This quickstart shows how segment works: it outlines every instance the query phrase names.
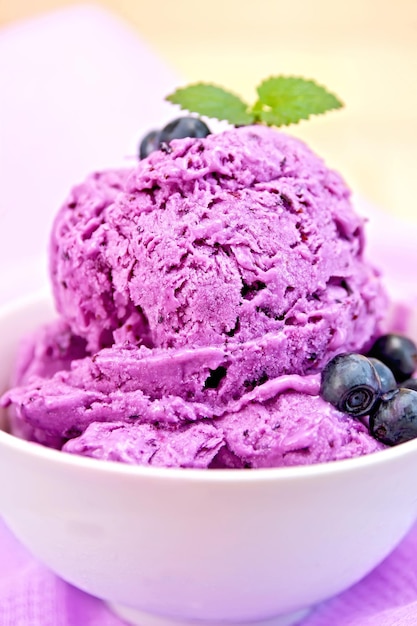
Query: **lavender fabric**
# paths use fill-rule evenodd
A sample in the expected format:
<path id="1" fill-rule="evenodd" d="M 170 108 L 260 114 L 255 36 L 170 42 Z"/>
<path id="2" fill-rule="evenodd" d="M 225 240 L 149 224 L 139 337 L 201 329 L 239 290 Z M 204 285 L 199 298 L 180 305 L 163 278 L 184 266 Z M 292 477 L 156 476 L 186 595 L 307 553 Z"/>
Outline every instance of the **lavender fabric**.
<path id="1" fill-rule="evenodd" d="M 0 519 L 0 626 L 88 626 L 126 626 L 126 622 L 113 615 L 103 602 L 86 594 L 61 580 L 38 562 L 20 545 Z M 417 625 L 417 524 L 395 551 L 377 568 L 368 576 L 347 591 L 315 608 L 298 626 L 411 626 Z"/>

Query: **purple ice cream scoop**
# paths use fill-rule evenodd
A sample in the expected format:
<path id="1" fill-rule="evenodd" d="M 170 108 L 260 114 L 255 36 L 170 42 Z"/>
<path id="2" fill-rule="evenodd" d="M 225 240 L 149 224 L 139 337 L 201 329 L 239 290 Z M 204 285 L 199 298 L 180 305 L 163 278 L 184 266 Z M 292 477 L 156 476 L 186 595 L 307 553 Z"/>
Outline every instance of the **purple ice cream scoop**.
<path id="1" fill-rule="evenodd" d="M 132 169 L 94 174 L 73 190 L 55 220 L 51 239 L 50 262 L 54 298 L 61 318 L 86 351 L 85 358 L 63 360 L 61 371 L 42 372 L 42 365 L 32 365 L 33 375 L 20 381 L 25 384 L 9 392 L 3 402 L 12 403 L 19 420 L 29 424 L 36 434 L 44 429 L 68 451 L 121 461 L 185 467 L 259 467 L 327 461 L 371 452 L 380 448 L 362 425 L 332 409 L 318 397 L 318 385 L 311 383 L 329 359 L 341 351 L 363 351 L 378 333 L 387 303 L 377 272 L 364 259 L 363 220 L 354 212 L 346 184 L 300 141 L 270 128 L 254 126 L 234 129 L 200 139 L 173 140 L 165 150 L 154 152 Z"/>

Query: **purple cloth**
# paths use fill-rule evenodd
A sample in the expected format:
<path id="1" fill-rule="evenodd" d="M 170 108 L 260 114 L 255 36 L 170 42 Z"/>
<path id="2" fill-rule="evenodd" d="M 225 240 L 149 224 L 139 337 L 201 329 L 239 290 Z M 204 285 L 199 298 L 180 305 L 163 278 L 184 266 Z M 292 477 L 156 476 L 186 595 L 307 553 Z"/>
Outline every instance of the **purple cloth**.
<path id="1" fill-rule="evenodd" d="M 86 594 L 61 580 L 33 558 L 16 540 L 0 519 L 0 626 L 125 626 L 125 622 L 113 615 L 101 601 Z"/>
<path id="2" fill-rule="evenodd" d="M 61 580 L 36 561 L 15 539 L 0 520 L 0 626 L 81 626 L 125 626 L 125 622 L 113 615 L 101 601 L 82 592 Z M 298 626 L 415 626 L 417 622 L 417 524 L 395 551 L 377 568 L 359 583 L 337 597 L 324 603 L 313 610 Z"/>

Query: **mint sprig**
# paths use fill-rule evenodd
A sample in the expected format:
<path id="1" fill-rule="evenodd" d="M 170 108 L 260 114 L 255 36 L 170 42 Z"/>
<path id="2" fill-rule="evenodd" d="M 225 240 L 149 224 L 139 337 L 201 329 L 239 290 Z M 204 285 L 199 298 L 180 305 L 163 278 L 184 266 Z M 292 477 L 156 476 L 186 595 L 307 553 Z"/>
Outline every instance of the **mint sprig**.
<path id="1" fill-rule="evenodd" d="M 237 96 L 232 93 L 214 85 L 200 83 L 177 89 L 173 94 L 165 98 L 172 103 L 180 105 L 181 108 L 200 115 L 225 120 L 237 126 L 242 125 L 248 125 L 253 123 L 255 118 L 248 110 L 249 106 Z"/>
<path id="2" fill-rule="evenodd" d="M 257 88 L 258 99 L 252 107 L 239 97 L 229 91 L 214 85 L 203 83 L 199 83 L 180 88 L 166 98 L 169 102 L 179 105 L 182 109 L 205 116 L 227 121 L 236 126 L 240 126 L 261 123 L 271 126 L 282 126 L 297 123 L 303 119 L 307 119 L 312 115 L 322 114 L 330 110 L 341 108 L 343 104 L 336 96 L 312 80 L 289 76 L 277 76 L 264 80 Z"/>

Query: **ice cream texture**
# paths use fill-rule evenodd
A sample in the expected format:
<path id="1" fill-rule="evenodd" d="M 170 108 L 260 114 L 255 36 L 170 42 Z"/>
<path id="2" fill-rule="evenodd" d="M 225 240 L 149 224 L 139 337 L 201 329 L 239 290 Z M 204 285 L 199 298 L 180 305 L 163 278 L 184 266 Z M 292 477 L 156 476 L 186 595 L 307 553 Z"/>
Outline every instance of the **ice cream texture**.
<path id="1" fill-rule="evenodd" d="M 277 130 L 258 125 L 230 129 L 204 138 L 175 140 L 128 169 L 95 173 L 73 189 L 54 221 L 50 251 L 50 267 L 54 298 L 60 319 L 27 339 L 17 363 L 14 385 L 3 397 L 3 404 L 12 405 L 14 428 L 21 436 L 77 454 L 131 463 L 173 467 L 250 468 L 318 463 L 370 453 L 382 448 L 361 422 L 339 412 L 319 396 L 320 372 L 328 360 L 340 352 L 365 350 L 377 335 L 386 309 L 386 299 L 378 273 L 364 258 L 364 222 L 354 211 L 346 183 L 302 142 Z"/>

